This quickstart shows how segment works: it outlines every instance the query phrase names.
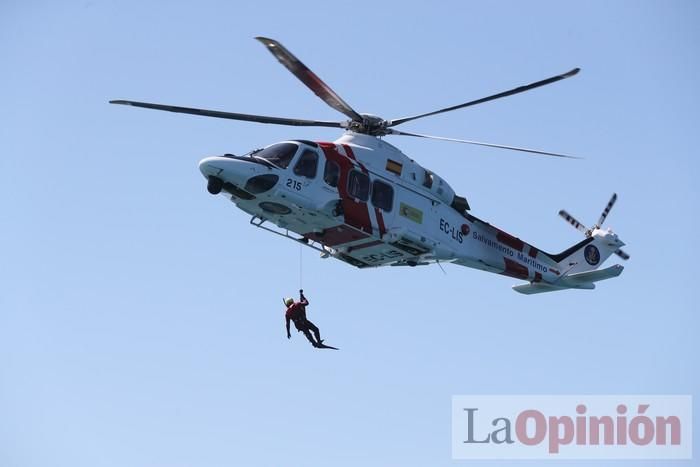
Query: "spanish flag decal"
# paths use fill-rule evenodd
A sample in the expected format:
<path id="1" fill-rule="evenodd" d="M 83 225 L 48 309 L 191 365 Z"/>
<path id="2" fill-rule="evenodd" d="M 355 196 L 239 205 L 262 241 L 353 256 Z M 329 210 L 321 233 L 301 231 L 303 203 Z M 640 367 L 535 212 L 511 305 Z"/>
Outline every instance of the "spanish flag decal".
<path id="1" fill-rule="evenodd" d="M 402 164 L 398 162 L 394 161 L 390 159 L 387 159 L 386 170 L 400 176 L 402 172 Z"/>

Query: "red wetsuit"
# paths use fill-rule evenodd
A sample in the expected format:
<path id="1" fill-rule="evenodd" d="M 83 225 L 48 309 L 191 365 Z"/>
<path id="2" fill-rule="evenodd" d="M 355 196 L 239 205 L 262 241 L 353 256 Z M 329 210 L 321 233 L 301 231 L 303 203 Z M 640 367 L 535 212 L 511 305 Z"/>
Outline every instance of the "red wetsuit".
<path id="1" fill-rule="evenodd" d="M 293 321 L 297 330 L 304 333 L 308 340 L 315 346 L 317 346 L 322 343 L 319 330 L 314 324 L 307 319 L 305 309 L 309 304 L 308 300 L 302 295 L 300 302 L 295 302 L 287 308 L 285 314 L 287 334 L 289 339 L 291 337 L 290 332 L 290 321 Z"/>
<path id="2" fill-rule="evenodd" d="M 308 304 L 308 300 L 304 300 L 299 302 L 295 302 L 287 308 L 285 315 L 288 324 L 290 320 L 294 322 L 296 327 L 300 330 L 299 325 L 307 321 L 306 315 L 305 308 Z"/>

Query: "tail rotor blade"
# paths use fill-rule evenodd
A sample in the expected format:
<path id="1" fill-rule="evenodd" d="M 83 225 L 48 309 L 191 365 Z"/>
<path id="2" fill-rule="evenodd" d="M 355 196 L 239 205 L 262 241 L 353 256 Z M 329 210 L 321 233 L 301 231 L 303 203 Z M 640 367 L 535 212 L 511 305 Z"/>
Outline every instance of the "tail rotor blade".
<path id="1" fill-rule="evenodd" d="M 617 197 L 616 193 L 613 193 L 613 194 L 607 205 L 603 211 L 598 221 L 597 226 L 599 227 L 601 226 L 608 215 L 610 211 L 614 205 L 617 199 Z"/>
<path id="2" fill-rule="evenodd" d="M 560 210 L 559 215 L 578 230 L 585 234 L 587 232 L 587 228 L 582 224 L 578 221 L 566 211 L 564 210 Z"/>
<path id="3" fill-rule="evenodd" d="M 614 252 L 614 253 L 624 260 L 628 260 L 630 257 L 630 255 L 620 249 L 619 249 Z"/>

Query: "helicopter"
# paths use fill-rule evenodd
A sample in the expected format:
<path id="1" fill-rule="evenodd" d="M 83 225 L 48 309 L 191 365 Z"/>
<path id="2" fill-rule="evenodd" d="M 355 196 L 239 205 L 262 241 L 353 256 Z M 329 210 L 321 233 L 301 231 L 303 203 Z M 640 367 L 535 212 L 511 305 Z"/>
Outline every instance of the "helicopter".
<path id="1" fill-rule="evenodd" d="M 458 195 L 445 179 L 417 163 L 382 137 L 396 135 L 450 141 L 554 157 L 577 158 L 569 155 L 512 146 L 406 132 L 395 128 L 403 123 L 487 102 L 527 91 L 572 77 L 579 72 L 579 68 L 546 79 L 457 105 L 425 113 L 390 120 L 356 111 L 312 71 L 278 41 L 264 37 L 256 37 L 279 62 L 329 106 L 348 117 L 346 121 L 322 121 L 236 113 L 125 100 L 113 100 L 109 103 L 180 113 L 277 125 L 338 128 L 345 131 L 336 141 L 326 142 L 297 139 L 278 142 L 242 155 L 225 154 L 202 159 L 198 166 L 212 195 L 223 195 L 251 217 L 249 224 L 318 250 L 323 258 L 335 258 L 358 268 L 416 266 L 449 263 L 512 277 L 526 282 L 512 286 L 518 293 L 533 294 L 570 289 L 594 289 L 596 282 L 619 276 L 624 268 L 618 264 L 602 269 L 598 269 L 613 253 L 627 261 L 629 255 L 620 249 L 624 244 L 612 230 L 601 227 L 618 197 L 614 193 L 595 226 L 588 228 L 562 209 L 560 216 L 585 235 L 584 239 L 562 252 L 551 255 L 473 215 L 466 197 Z"/>

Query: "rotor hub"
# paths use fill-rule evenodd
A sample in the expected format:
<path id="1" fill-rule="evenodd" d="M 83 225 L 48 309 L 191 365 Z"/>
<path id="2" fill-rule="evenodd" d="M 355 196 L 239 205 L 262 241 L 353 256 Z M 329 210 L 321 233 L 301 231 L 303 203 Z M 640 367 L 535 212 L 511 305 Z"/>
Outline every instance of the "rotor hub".
<path id="1" fill-rule="evenodd" d="M 361 114 L 362 119 L 361 121 L 355 120 L 348 120 L 345 127 L 357 133 L 365 134 L 373 136 L 383 136 L 389 133 L 388 129 L 389 123 L 388 121 L 375 115 L 363 113 Z"/>

